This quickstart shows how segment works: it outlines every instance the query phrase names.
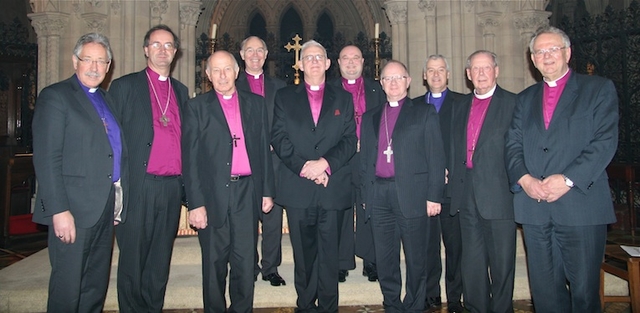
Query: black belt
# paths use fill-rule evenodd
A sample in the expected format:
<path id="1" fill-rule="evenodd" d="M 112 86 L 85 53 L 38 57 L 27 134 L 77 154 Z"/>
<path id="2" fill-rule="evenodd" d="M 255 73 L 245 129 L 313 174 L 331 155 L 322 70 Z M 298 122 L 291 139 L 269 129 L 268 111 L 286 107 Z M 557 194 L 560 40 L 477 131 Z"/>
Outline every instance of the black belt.
<path id="1" fill-rule="evenodd" d="M 246 178 L 251 176 L 249 175 L 243 175 L 245 176 L 239 175 L 232 175 L 230 177 L 230 181 L 232 182 L 236 182 L 236 181 Z"/>
<path id="2" fill-rule="evenodd" d="M 147 173 L 146 172 L 146 177 L 156 179 L 174 179 L 179 177 L 182 175 L 168 175 L 166 176 L 162 175 L 158 175 Z"/>
<path id="3" fill-rule="evenodd" d="M 376 181 L 391 182 L 395 182 L 395 177 L 377 177 L 376 175 Z"/>

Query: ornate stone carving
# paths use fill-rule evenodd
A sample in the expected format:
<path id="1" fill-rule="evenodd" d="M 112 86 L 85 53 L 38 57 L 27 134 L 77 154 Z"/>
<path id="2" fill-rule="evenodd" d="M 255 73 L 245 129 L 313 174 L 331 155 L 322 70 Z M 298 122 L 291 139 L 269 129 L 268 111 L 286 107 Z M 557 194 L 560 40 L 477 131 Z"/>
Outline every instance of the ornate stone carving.
<path id="1" fill-rule="evenodd" d="M 111 5 L 110 3 L 111 13 L 114 15 L 119 15 L 119 14 L 121 10 L 121 5 L 120 0 L 112 0 Z"/>
<path id="2" fill-rule="evenodd" d="M 433 13 L 435 10 L 436 4 L 434 0 L 420 0 L 418 4 L 418 7 L 425 13 Z"/>
<path id="3" fill-rule="evenodd" d="M 495 28 L 501 25 L 503 13 L 494 11 L 485 11 L 487 12 L 478 13 L 478 25 L 484 29 L 484 34 L 490 33 L 494 33 Z"/>
<path id="4" fill-rule="evenodd" d="M 168 5 L 167 0 L 150 0 L 150 8 L 151 18 L 154 19 L 158 19 L 160 24 L 162 21 L 162 15 L 166 13 L 168 8 Z"/>
<path id="5" fill-rule="evenodd" d="M 515 28 L 519 30 L 521 34 L 532 33 L 540 27 L 550 24 L 548 19 L 552 12 L 533 10 L 528 10 L 526 11 L 520 11 L 514 12 L 513 17 L 513 21 Z"/>
<path id="6" fill-rule="evenodd" d="M 385 2 L 385 6 L 387 14 L 392 24 L 403 24 L 407 22 L 407 2 Z"/>
<path id="7" fill-rule="evenodd" d="M 32 25 L 35 31 L 38 36 L 60 36 L 63 32 L 69 22 L 69 16 L 68 14 L 53 12 L 47 13 L 32 13 L 27 15 L 32 21 Z"/>
<path id="8" fill-rule="evenodd" d="M 107 16 L 106 14 L 97 13 L 93 12 L 89 12 L 91 13 L 87 13 L 81 14 L 81 16 L 85 21 L 89 30 L 93 32 L 95 32 L 102 33 L 105 27 Z"/>
<path id="9" fill-rule="evenodd" d="M 32 10 L 32 12 L 36 13 L 45 12 L 54 12 L 59 11 L 59 6 L 58 8 L 57 3 L 53 3 L 53 1 L 49 0 L 30 0 L 29 3 Z"/>
<path id="10" fill-rule="evenodd" d="M 185 2 L 180 3 L 180 19 L 181 27 L 184 28 L 187 26 L 194 26 L 197 24 L 201 11 L 201 3 L 195 1 Z"/>

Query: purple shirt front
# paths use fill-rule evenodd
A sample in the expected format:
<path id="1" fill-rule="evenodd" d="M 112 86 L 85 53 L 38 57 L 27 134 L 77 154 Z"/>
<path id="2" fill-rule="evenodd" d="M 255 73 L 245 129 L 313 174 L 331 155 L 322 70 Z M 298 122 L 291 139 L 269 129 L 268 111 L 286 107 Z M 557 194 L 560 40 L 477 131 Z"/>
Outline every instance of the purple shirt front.
<path id="1" fill-rule="evenodd" d="M 112 149 L 113 159 L 113 166 L 112 181 L 115 182 L 119 180 L 121 175 L 121 164 L 122 146 L 120 129 L 106 102 L 99 91 L 98 93 L 96 88 L 88 88 L 78 81 L 81 87 L 90 100 L 101 120 Z"/>
<path id="2" fill-rule="evenodd" d="M 147 67 L 146 72 L 148 76 L 149 94 L 151 101 L 152 123 L 154 134 L 152 145 L 147 168 L 147 173 L 160 176 L 173 176 L 182 174 L 181 150 L 181 122 L 179 112 L 177 99 L 174 91 L 170 84 L 170 78 L 161 76 Z M 164 122 L 161 120 L 163 113 L 168 119 Z M 167 106 L 167 99 L 169 96 L 169 101 Z"/>
<path id="3" fill-rule="evenodd" d="M 254 75 L 247 72 L 245 72 L 252 93 L 265 97 L 264 84 L 264 73 L 262 73 L 258 75 Z"/>
<path id="4" fill-rule="evenodd" d="M 551 120 L 554 112 L 558 103 L 559 99 L 562 94 L 568 80 L 570 76 L 570 70 L 568 70 L 562 77 L 554 81 L 548 82 L 546 80 L 543 89 L 543 114 L 545 126 L 545 129 L 548 129 Z"/>
<path id="5" fill-rule="evenodd" d="M 354 107 L 354 115 L 356 126 L 356 134 L 358 139 L 360 139 L 361 125 L 361 120 L 362 116 L 365 112 L 366 108 L 366 101 L 364 89 L 364 80 L 362 76 L 353 81 L 353 80 L 350 81 L 344 78 L 341 79 L 342 85 L 344 89 L 352 94 L 352 96 Z"/>
<path id="6" fill-rule="evenodd" d="M 224 96 L 221 94 L 216 92 L 217 96 L 226 119 L 232 140 L 231 142 L 232 150 L 231 175 L 247 176 L 252 174 L 249 161 L 243 129 L 238 96 L 237 90 L 230 96 Z"/>
<path id="7" fill-rule="evenodd" d="M 320 86 L 313 86 L 313 87 L 305 82 L 305 85 L 312 115 L 314 121 L 314 125 L 317 125 L 322 106 L 325 85 L 324 81 Z"/>
<path id="8" fill-rule="evenodd" d="M 487 111 L 492 98 L 492 96 L 482 99 L 480 99 L 474 95 L 472 102 L 467 125 L 467 138 L 466 145 L 467 149 L 466 166 L 468 169 L 473 168 L 473 154 L 475 150 Z"/>
<path id="9" fill-rule="evenodd" d="M 447 93 L 448 89 L 446 88 L 443 92 L 439 93 L 435 93 L 427 92 L 427 96 L 425 98 L 425 102 L 428 104 L 433 104 L 435 107 L 437 112 L 439 113 Z"/>
<path id="10" fill-rule="evenodd" d="M 376 164 L 376 176 L 383 178 L 391 178 L 395 177 L 393 143 L 393 132 L 400 112 L 406 98 L 405 98 L 397 102 L 398 106 L 391 106 L 389 102 L 385 103 L 380 121 L 379 130 L 378 148 Z"/>

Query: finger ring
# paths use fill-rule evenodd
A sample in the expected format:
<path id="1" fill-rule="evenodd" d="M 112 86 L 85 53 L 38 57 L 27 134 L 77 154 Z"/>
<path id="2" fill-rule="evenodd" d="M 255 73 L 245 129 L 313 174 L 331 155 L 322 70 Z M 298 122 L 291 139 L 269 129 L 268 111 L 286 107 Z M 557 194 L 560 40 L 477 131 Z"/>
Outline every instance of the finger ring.
<path id="1" fill-rule="evenodd" d="M 65 236 L 62 235 L 57 236 L 61 239 Z"/>

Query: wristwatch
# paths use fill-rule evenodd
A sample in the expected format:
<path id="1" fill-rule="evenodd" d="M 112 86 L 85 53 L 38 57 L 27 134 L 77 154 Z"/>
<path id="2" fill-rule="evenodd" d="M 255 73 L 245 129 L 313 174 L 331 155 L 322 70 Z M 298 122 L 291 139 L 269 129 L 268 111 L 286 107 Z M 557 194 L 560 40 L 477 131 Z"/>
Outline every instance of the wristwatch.
<path id="1" fill-rule="evenodd" d="M 569 188 L 573 188 L 574 186 L 574 182 L 566 176 L 564 175 L 562 175 L 564 179 L 565 183 Z"/>

